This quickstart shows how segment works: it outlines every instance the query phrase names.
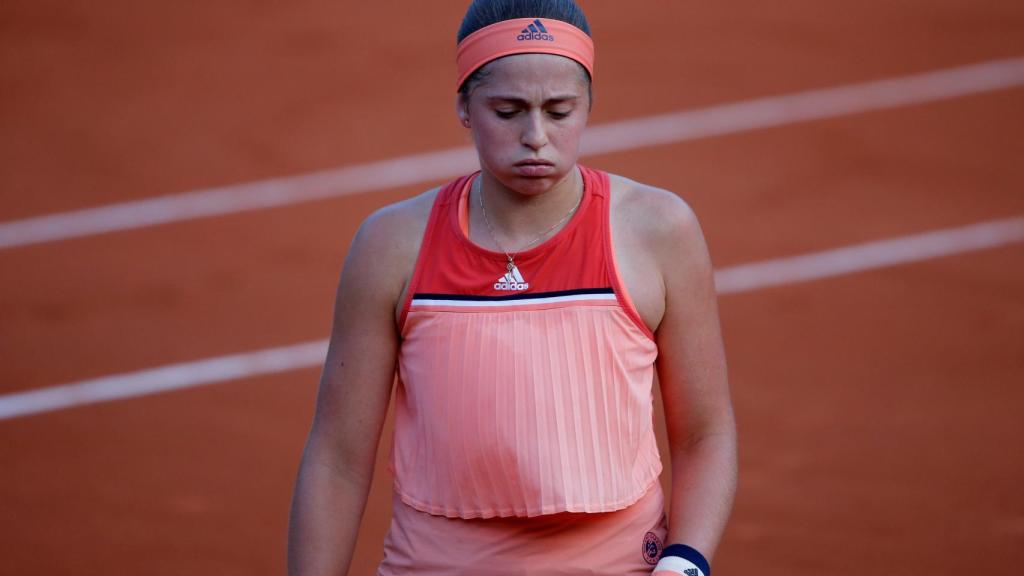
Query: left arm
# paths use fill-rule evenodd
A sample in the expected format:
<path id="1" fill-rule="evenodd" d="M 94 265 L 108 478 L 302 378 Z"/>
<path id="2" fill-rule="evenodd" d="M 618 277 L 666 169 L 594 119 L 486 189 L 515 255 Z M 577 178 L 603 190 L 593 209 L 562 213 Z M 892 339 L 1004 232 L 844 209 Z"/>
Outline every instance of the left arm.
<path id="1" fill-rule="evenodd" d="M 705 240 L 696 216 L 682 200 L 675 197 L 667 200 L 652 231 L 658 238 L 650 248 L 655 256 L 663 279 L 665 302 L 664 314 L 655 334 L 660 353 L 657 364 L 671 455 L 672 483 L 668 536 L 665 544 L 682 543 L 697 549 L 710 561 L 719 543 L 731 509 L 737 482 L 736 431 L 728 384 L 725 354 L 721 335 L 712 267 Z"/>

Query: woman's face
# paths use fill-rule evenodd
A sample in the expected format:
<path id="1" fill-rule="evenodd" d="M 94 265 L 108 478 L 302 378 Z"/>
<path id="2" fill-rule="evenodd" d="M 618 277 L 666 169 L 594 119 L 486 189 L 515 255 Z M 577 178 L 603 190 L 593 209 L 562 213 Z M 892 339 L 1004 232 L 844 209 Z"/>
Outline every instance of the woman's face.
<path id="1" fill-rule="evenodd" d="M 520 54 L 502 58 L 487 64 L 485 77 L 473 86 L 467 99 L 458 99 L 458 114 L 471 130 L 482 168 L 511 190 L 527 195 L 542 194 L 564 180 L 578 160 L 581 136 L 588 118 L 590 105 L 586 78 L 580 66 L 568 58 L 547 54 Z"/>

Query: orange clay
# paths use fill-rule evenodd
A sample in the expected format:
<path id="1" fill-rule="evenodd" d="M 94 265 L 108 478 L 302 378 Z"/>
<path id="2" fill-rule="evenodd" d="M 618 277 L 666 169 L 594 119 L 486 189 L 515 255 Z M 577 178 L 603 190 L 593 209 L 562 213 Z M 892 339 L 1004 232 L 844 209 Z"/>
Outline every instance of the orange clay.
<path id="1" fill-rule="evenodd" d="M 579 62 L 593 78 L 594 47 L 592 39 L 584 32 L 571 24 L 557 20 L 523 18 L 503 21 L 480 29 L 466 37 L 458 46 L 456 59 L 458 71 L 456 90 L 476 70 L 492 60 L 513 54 L 528 53 L 545 53 L 563 56 Z"/>

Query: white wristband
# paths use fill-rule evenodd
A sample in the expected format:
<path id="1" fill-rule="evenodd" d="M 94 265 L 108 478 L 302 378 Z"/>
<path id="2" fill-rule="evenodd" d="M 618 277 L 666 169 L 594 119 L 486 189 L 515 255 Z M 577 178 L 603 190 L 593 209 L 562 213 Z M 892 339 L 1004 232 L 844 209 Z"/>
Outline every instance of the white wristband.
<path id="1" fill-rule="evenodd" d="M 661 558 L 657 565 L 655 566 L 654 571 L 656 573 L 660 570 L 668 571 L 685 576 L 706 576 L 697 566 L 688 560 L 675 556 L 666 556 Z"/>

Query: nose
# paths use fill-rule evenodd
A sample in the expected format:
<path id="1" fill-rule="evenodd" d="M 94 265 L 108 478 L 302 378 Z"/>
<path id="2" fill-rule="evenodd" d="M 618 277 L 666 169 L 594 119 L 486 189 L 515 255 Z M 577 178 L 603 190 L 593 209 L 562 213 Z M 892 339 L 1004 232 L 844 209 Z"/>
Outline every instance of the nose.
<path id="1" fill-rule="evenodd" d="M 548 140 L 542 111 L 538 110 L 532 110 L 529 114 L 525 115 L 525 123 L 521 137 L 522 144 L 534 150 L 538 150 L 547 144 Z"/>

